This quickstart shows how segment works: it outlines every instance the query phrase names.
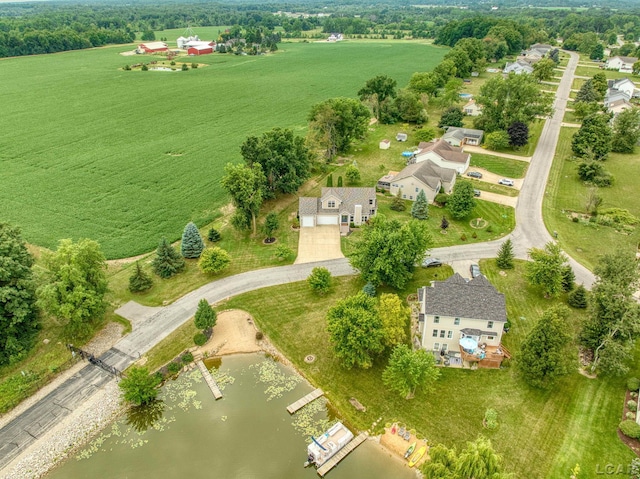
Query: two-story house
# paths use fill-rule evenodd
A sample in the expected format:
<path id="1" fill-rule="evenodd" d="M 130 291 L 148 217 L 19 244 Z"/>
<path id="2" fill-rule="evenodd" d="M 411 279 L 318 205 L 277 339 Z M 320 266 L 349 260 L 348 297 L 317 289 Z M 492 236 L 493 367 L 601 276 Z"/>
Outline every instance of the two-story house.
<path id="1" fill-rule="evenodd" d="M 377 213 L 376 191 L 373 187 L 360 188 L 356 187 L 324 187 L 321 191 L 321 197 L 299 197 L 299 215 L 301 227 L 310 227 L 322 225 L 340 225 L 340 231 L 343 235 L 348 233 L 351 225 L 360 226 Z"/>
<path id="2" fill-rule="evenodd" d="M 419 325 L 420 344 L 425 350 L 432 351 L 439 363 L 456 367 L 498 368 L 504 357 L 508 357 L 508 353 L 501 344 L 504 325 L 507 321 L 505 298 L 482 274 L 468 281 L 457 273 L 444 281 L 433 281 L 430 286 L 421 287 L 417 292 L 420 304 Z"/>

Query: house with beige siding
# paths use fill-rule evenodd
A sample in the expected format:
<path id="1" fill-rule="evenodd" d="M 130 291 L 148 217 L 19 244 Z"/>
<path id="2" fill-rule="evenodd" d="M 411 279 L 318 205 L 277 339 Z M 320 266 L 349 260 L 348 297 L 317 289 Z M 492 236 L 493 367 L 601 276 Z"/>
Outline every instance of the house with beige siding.
<path id="1" fill-rule="evenodd" d="M 419 144 L 419 150 L 415 153 L 411 162 L 418 163 L 428 160 L 430 160 L 438 166 L 442 168 L 447 168 L 455 170 L 458 174 L 462 174 L 468 169 L 470 161 L 470 154 L 465 152 L 462 147 L 451 145 L 442 139 L 437 139 L 431 142 L 423 142 Z"/>
<path id="2" fill-rule="evenodd" d="M 501 341 L 507 319 L 505 298 L 482 274 L 468 281 L 457 273 L 443 281 L 433 281 L 430 286 L 421 287 L 418 291 L 418 298 L 420 303 L 419 324 L 419 339 L 421 347 L 435 355 L 437 362 L 442 365 L 465 368 L 498 368 L 505 357 L 510 357 L 508 351 L 502 346 Z"/>
<path id="3" fill-rule="evenodd" d="M 456 170 L 448 168 L 442 168 L 429 159 L 423 162 L 410 164 L 385 183 L 389 184 L 389 192 L 393 195 L 397 195 L 399 190 L 403 199 L 415 201 L 420 191 L 424 191 L 428 201 L 432 203 L 442 187 L 446 193 L 450 193 L 456 180 L 457 174 Z M 377 182 L 380 188 L 382 183 L 386 177 L 383 177 Z"/>

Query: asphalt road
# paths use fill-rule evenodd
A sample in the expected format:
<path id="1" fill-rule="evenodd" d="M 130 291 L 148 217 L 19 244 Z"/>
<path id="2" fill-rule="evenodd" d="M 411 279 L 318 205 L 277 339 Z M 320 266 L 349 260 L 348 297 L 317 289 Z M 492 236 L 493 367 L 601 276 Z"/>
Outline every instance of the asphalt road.
<path id="1" fill-rule="evenodd" d="M 121 340 L 101 357 L 104 362 L 121 370 L 127 367 L 192 317 L 200 299 L 204 298 L 212 303 L 256 289 L 305 280 L 315 266 L 326 266 L 335 277 L 355 274 L 347 259 L 337 259 L 322 262 L 291 265 L 247 272 L 210 283 L 184 296 L 172 304 L 162 309 Z M 541 209 L 546 184 L 558 139 L 562 120 L 578 58 L 576 54 L 570 52 L 571 58 L 562 78 L 554 104 L 555 114 L 546 122 L 520 193 L 516 208 L 516 228 L 510 236 L 514 244 L 514 251 L 517 257 L 526 258 L 528 249 L 532 247 L 542 247 L 552 239 L 544 226 Z M 23 413 L 0 429 L 0 470 L 60 420 L 100 388 L 114 378 L 97 367 L 89 364 Z M 447 262 L 495 257 L 498 250 L 504 239 L 496 241 L 435 249 L 430 253 Z M 587 269 L 571 260 L 578 281 L 588 287 L 592 285 L 594 277 Z"/>

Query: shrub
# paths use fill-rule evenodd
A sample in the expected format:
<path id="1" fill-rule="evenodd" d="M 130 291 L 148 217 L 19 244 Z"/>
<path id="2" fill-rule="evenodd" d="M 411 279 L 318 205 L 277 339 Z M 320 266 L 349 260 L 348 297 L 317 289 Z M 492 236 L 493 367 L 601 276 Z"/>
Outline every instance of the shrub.
<path id="1" fill-rule="evenodd" d="M 619 428 L 622 433 L 626 436 L 631 438 L 636 439 L 640 438 L 640 426 L 633 420 L 624 420 L 619 424 Z"/>
<path id="2" fill-rule="evenodd" d="M 201 346 L 205 344 L 207 341 L 208 340 L 206 335 L 204 333 L 200 332 L 194 336 L 194 342 L 197 346 Z"/>
<path id="3" fill-rule="evenodd" d="M 577 216 L 573 216 L 575 217 L 572 217 L 572 221 L 575 223 L 578 223 L 579 222 L 579 218 Z"/>
<path id="4" fill-rule="evenodd" d="M 350 165 L 346 167 L 345 176 L 348 184 L 354 184 L 360 181 L 361 177 L 359 169 L 355 166 L 354 165 Z"/>
<path id="5" fill-rule="evenodd" d="M 574 308 L 583 309 L 587 307 L 587 292 L 583 285 L 580 285 L 572 291 L 568 296 L 568 304 Z"/>
<path id="6" fill-rule="evenodd" d="M 634 391 L 633 390 L 630 394 L 630 397 L 633 399 L 637 399 L 638 397 L 638 393 Z"/>
<path id="7" fill-rule="evenodd" d="M 200 269 L 203 273 L 207 273 L 214 274 L 219 272 L 226 268 L 231 263 L 231 259 L 227 251 L 219 247 L 212 248 L 207 248 L 202 253 L 198 265 Z"/>
<path id="8" fill-rule="evenodd" d="M 371 297 L 375 297 L 376 295 L 376 288 L 374 284 L 370 282 L 369 282 L 363 287 L 362 291 L 368 296 Z"/>
<path id="9" fill-rule="evenodd" d="M 492 225 L 490 225 L 486 227 L 485 231 L 488 233 L 494 232 L 493 231 Z"/>
<path id="10" fill-rule="evenodd" d="M 441 206 L 446 206 L 446 205 L 448 201 L 449 195 L 448 195 L 444 193 L 440 193 L 435 196 L 434 201 L 436 203 Z"/>
<path id="11" fill-rule="evenodd" d="M 414 136 L 415 140 L 419 142 L 428 142 L 434 139 L 436 135 L 435 129 L 434 131 L 432 128 L 422 128 L 415 131 Z"/>
<path id="12" fill-rule="evenodd" d="M 630 411 L 625 414 L 626 419 L 631 420 L 635 420 L 636 416 L 636 414 Z"/>
<path id="13" fill-rule="evenodd" d="M 192 69 L 196 69 L 198 68 L 198 64 L 196 63 L 192 63 L 191 66 Z"/>
<path id="14" fill-rule="evenodd" d="M 170 65 L 175 66 L 176 64 L 176 62 L 172 60 L 170 63 Z"/>
<path id="15" fill-rule="evenodd" d="M 189 68 L 187 64 L 183 63 L 181 67 L 182 72 L 183 71 L 185 71 L 189 70 Z"/>
<path id="16" fill-rule="evenodd" d="M 467 240 L 466 234 L 463 233 L 460 238 L 460 240 L 465 241 Z"/>
<path id="17" fill-rule="evenodd" d="M 274 256 L 280 260 L 286 260 L 290 259 L 293 255 L 294 254 L 292 250 L 286 246 L 284 245 L 278 245 L 275 250 Z"/>
<path id="18" fill-rule="evenodd" d="M 486 428 L 492 430 L 496 428 L 497 428 L 498 424 L 497 420 L 498 418 L 498 414 L 496 410 L 491 408 L 490 408 L 485 411 L 484 422 L 484 424 Z"/>
<path id="19" fill-rule="evenodd" d="M 129 71 L 131 70 L 131 67 L 127 64 L 126 66 L 125 64 L 124 70 Z"/>
<path id="20" fill-rule="evenodd" d="M 211 242 L 217 242 L 221 240 L 221 235 L 218 230 L 214 228 L 210 228 L 208 232 L 208 240 Z"/>
<path id="21" fill-rule="evenodd" d="M 310 287 L 315 293 L 320 295 L 324 295 L 330 291 L 332 283 L 332 279 L 330 271 L 326 268 L 322 267 L 314 267 L 310 275 L 307 279 L 307 282 Z"/>
<path id="22" fill-rule="evenodd" d="M 170 372 L 168 373 L 174 374 L 178 373 L 182 368 L 181 364 L 180 364 L 176 362 L 172 362 L 168 364 L 167 369 Z"/>
<path id="23" fill-rule="evenodd" d="M 633 411 L 637 410 L 637 402 L 633 400 L 629 400 L 627 403 L 627 407 L 629 410 L 633 410 Z"/>
<path id="24" fill-rule="evenodd" d="M 141 71 L 148 71 L 148 66 L 145 64 L 143 64 L 141 68 Z"/>
<path id="25" fill-rule="evenodd" d="M 181 357 L 181 361 L 186 364 L 191 363 L 194 359 L 194 357 L 192 353 L 190 352 L 185 352 Z"/>
<path id="26" fill-rule="evenodd" d="M 255 336 L 256 338 L 256 340 L 262 340 L 264 336 L 262 332 L 261 331 L 257 331 Z"/>
<path id="27" fill-rule="evenodd" d="M 472 238 L 475 238 L 473 239 L 477 238 L 477 233 L 475 232 L 472 233 Z"/>

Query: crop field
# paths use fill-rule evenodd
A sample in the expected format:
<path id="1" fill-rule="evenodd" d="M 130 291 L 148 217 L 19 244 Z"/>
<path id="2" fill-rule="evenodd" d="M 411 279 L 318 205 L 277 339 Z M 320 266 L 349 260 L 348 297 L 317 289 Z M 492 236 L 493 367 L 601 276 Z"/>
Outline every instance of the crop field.
<path id="1" fill-rule="evenodd" d="M 108 258 L 126 257 L 154 249 L 162 235 L 176 241 L 189 220 L 203 226 L 228 199 L 220 184 L 225 163 L 240 161 L 239 147 L 247 136 L 260 134 L 274 127 L 288 127 L 302 135 L 306 134 L 306 117 L 311 105 L 330 97 L 353 96 L 366 80 L 381 73 L 394 77 L 403 88 L 414 71 L 428 71 L 440 61 L 447 50 L 421 43 L 397 41 L 347 41 L 339 43 L 282 43 L 277 54 L 253 57 L 215 54 L 196 58 L 203 67 L 185 72 L 122 71 L 123 65 L 154 59 L 147 56 L 124 57 L 117 53 L 131 49 L 131 45 L 4 60 L 0 62 L 0 101 L 3 106 L 0 118 L 0 219 L 20 226 L 28 242 L 54 248 L 60 238 L 91 238 L 100 242 Z"/>

